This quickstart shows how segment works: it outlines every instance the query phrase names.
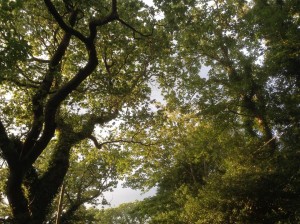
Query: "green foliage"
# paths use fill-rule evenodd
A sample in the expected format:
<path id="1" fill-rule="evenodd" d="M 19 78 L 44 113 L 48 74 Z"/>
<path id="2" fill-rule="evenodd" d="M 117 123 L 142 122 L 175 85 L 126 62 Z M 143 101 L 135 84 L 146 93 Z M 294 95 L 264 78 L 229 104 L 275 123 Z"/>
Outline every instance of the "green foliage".
<path id="1" fill-rule="evenodd" d="M 98 223 L 109 224 L 142 224 L 147 223 L 148 218 L 143 212 L 141 208 L 141 203 L 139 202 L 131 202 L 133 203 L 128 203 L 122 204 L 116 208 L 108 208 L 97 212 L 96 216 L 95 217 L 98 222 Z"/>
<path id="2" fill-rule="evenodd" d="M 129 165 L 117 166 L 122 163 L 119 143 L 125 139 L 112 139 L 115 126 L 108 122 L 118 118 L 124 122 L 130 118 L 126 112 L 138 110 L 149 105 L 150 89 L 147 82 L 158 70 L 158 62 L 163 56 L 158 50 L 168 43 L 167 39 L 159 35 L 163 30 L 155 25 L 154 10 L 140 1 L 52 1 L 46 0 L 42 2 L 30 1 L 4 1 L 0 2 L 0 95 L 0 140 L 1 158 L 5 161 L 0 173 L 8 173 L 1 178 L 1 217 L 9 216 L 17 223 L 41 223 L 46 221 L 53 222 L 56 213 L 59 189 L 65 185 L 64 203 L 61 221 L 66 223 L 83 215 L 86 204 L 97 205 L 103 203 L 98 200 L 102 193 L 114 187 L 119 176 Z M 8 198 L 10 209 L 3 199 Z M 113 142 L 116 146 L 112 147 Z"/>
<path id="3" fill-rule="evenodd" d="M 174 62 L 163 66 L 165 72 L 158 80 L 162 87 L 167 106 L 158 109 L 153 118 L 155 128 L 150 129 L 149 139 L 158 139 L 158 146 L 130 148 L 138 158 L 133 158 L 138 167 L 128 179 L 128 183 L 134 186 L 158 186 L 157 195 L 143 202 L 147 213 L 151 217 L 150 222 L 157 223 L 295 223 L 299 222 L 299 139 L 299 68 L 299 3 L 294 1 L 155 1 L 157 7 L 164 12 L 164 23 L 174 39 L 172 53 L 167 60 Z M 209 73 L 199 76 L 199 62 L 209 67 Z"/>
<path id="4" fill-rule="evenodd" d="M 213 0 L 155 0 L 155 8 L 148 7 L 141 1 L 118 1 L 116 12 L 112 6 L 113 1 L 56 1 L 52 2 L 58 15 L 50 7 L 35 1 L 1 1 L 0 6 L 0 111 L 0 139 L 1 157 L 7 162 L 0 168 L 1 176 L 8 176 L 7 185 L 13 183 L 14 177 L 20 175 L 20 184 L 14 188 L 17 194 L 1 193 L 0 204 L 0 217 L 11 216 L 5 198 L 6 194 L 11 204 L 12 216 L 16 216 L 13 203 L 26 210 L 31 219 L 46 221 L 40 214 L 54 223 L 58 200 L 58 192 L 63 182 L 65 187 L 63 209 L 61 223 L 286 223 L 300 223 L 300 167 L 299 163 L 300 81 L 299 65 L 300 43 L 300 3 L 296 0 Z M 139 202 L 135 202 L 104 210 L 87 209 L 86 204 L 98 205 L 103 192 L 112 189 L 120 177 L 125 177 L 127 186 L 144 189 L 157 187 L 157 195 Z M 159 84 L 164 101 L 150 100 L 150 83 Z M 21 224 L 26 212 L 15 219 Z M 5 192 L 5 184 L 0 182 L 1 192 Z M 24 167 L 25 173 L 18 171 L 17 166 Z M 162 19 L 155 18 L 155 13 L 161 13 Z M 40 154 L 34 159 L 30 158 L 39 150 Z M 20 200 L 14 200 L 14 195 L 21 195 Z M 45 209 L 38 211 L 37 204 Z M 42 143 L 45 148 L 37 148 Z"/>

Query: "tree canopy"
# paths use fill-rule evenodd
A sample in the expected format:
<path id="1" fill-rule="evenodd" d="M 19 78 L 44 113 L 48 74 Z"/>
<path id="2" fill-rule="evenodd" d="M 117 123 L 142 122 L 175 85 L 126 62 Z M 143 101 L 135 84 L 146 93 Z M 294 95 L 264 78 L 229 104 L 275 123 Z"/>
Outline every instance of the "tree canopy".
<path id="1" fill-rule="evenodd" d="M 78 188 L 68 194 L 69 198 L 77 207 L 98 196 L 103 190 L 112 186 L 116 177 L 113 165 L 114 161 L 100 151 L 108 150 L 101 141 L 101 129 L 112 120 L 124 117 L 128 110 L 138 110 L 146 104 L 150 90 L 146 81 L 155 73 L 156 61 L 162 56 L 157 54 L 158 42 L 163 43 L 162 36 L 158 36 L 152 10 L 141 1 L 56 1 L 46 0 L 41 2 L 31 1 L 1 1 L 0 6 L 1 45 L 0 49 L 1 65 L 1 95 L 0 140 L 1 156 L 5 162 L 7 180 L 5 193 L 11 210 L 11 217 L 15 223 L 42 223 L 50 214 L 51 206 L 65 178 L 68 184 L 65 190 L 70 191 L 73 187 Z M 94 188 L 98 193 L 79 192 L 85 190 L 92 191 Z M 85 147 L 100 149 L 94 153 Z M 79 174 L 80 166 L 88 170 Z M 71 179 L 81 177 L 82 183 Z M 87 176 L 87 172 L 92 173 L 96 176 Z M 77 196 L 72 195 L 77 192 Z"/>
<path id="2" fill-rule="evenodd" d="M 138 159 L 133 158 L 140 168 L 129 179 L 129 184 L 136 187 L 147 186 L 158 186 L 157 196 L 143 201 L 147 215 L 151 217 L 148 223 L 299 223 L 299 107 L 300 103 L 299 92 L 299 1 L 217 1 L 156 1 L 157 7 L 163 11 L 166 30 L 172 34 L 173 52 L 168 60 L 174 62 L 164 66 L 165 76 L 158 77 L 165 96 L 166 105 L 157 111 L 155 127 L 151 132 L 154 139 L 159 137 L 161 145 L 143 150 L 138 147 L 132 147 L 133 153 L 139 155 Z M 201 74 L 201 65 L 209 71 L 206 77 Z"/>
<path id="3" fill-rule="evenodd" d="M 41 2 L 31 1 L 8 0 L 0 2 L 0 111 L 0 156 L 3 164 L 0 170 L 2 178 L 1 184 L 0 217 L 3 222 L 23 223 L 64 223 L 300 223 L 300 126 L 299 66 L 300 62 L 300 3 L 296 0 L 170 0 L 166 1 L 154 0 L 155 7 L 150 7 L 138 0 L 122 1 L 99 1 L 45 0 Z M 116 208 L 102 210 L 90 207 L 107 203 L 102 196 L 103 192 L 113 189 L 119 178 L 125 178 L 128 186 L 141 189 L 157 187 L 157 194 L 140 202 L 126 204 Z M 163 100 L 151 99 L 151 84 L 160 89 Z"/>

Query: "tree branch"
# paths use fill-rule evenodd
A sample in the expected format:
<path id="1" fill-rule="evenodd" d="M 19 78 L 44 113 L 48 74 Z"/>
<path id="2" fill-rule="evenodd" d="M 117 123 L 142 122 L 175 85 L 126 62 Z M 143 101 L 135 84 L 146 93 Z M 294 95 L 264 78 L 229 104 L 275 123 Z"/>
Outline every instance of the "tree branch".
<path id="1" fill-rule="evenodd" d="M 90 134 L 89 139 L 92 140 L 96 148 L 101 149 L 102 148 L 102 144 L 98 143 L 98 141 L 96 137 L 92 135 L 91 136 Z"/>
<path id="2" fill-rule="evenodd" d="M 32 88 L 37 89 L 38 87 L 39 86 L 34 84 L 23 82 L 22 81 L 11 78 L 2 78 L 3 81 L 7 81 L 8 82 L 13 83 L 19 87 Z"/>
<path id="3" fill-rule="evenodd" d="M 100 143 L 98 141 L 96 137 L 92 135 L 91 136 L 90 134 L 89 139 L 92 140 L 96 148 L 101 149 L 103 145 L 115 143 L 123 143 L 138 144 L 144 146 L 152 146 L 156 144 L 152 143 L 154 144 L 149 144 L 139 141 L 130 140 L 122 139 L 113 140 L 107 141 Z"/>
<path id="4" fill-rule="evenodd" d="M 52 57 L 49 64 L 49 69 L 38 89 L 32 99 L 34 119 L 32 125 L 32 127 L 27 136 L 24 142 L 23 148 L 20 157 L 23 158 L 27 154 L 34 145 L 36 141 L 42 130 L 43 125 L 44 105 L 44 101 L 47 96 L 49 92 L 56 72 L 57 72 L 59 64 L 62 59 L 69 44 L 71 38 L 70 34 L 66 33 L 56 51 Z"/>
<path id="5" fill-rule="evenodd" d="M 30 151 L 30 152 L 26 158 L 27 165 L 32 164 L 38 157 L 42 152 L 49 142 L 53 136 L 56 128 L 56 123 L 55 119 L 57 110 L 61 103 L 61 102 L 65 100 L 70 93 L 74 90 L 94 71 L 98 63 L 97 55 L 95 47 L 93 43 L 87 43 L 87 50 L 89 53 L 89 57 L 88 62 L 84 68 L 79 70 L 77 74 L 68 82 L 57 91 L 48 101 L 45 107 L 44 129 L 41 136 L 34 146 Z"/>
<path id="6" fill-rule="evenodd" d="M 46 59 L 38 58 L 32 55 L 31 54 L 31 59 L 30 57 L 29 61 L 40 62 L 38 63 L 43 63 L 47 64 L 51 62 L 51 61 Z"/>
<path id="7" fill-rule="evenodd" d="M 148 37 L 152 35 L 153 35 L 153 29 L 152 32 L 149 34 L 144 34 L 136 29 L 132 26 L 120 18 L 117 18 L 118 21 L 123 25 L 127 27 L 133 31 L 134 33 L 138 33 L 140 35 L 144 37 Z"/>
<path id="8" fill-rule="evenodd" d="M 77 137 L 80 139 L 82 139 L 89 138 L 89 137 L 92 133 L 96 124 L 103 125 L 108 122 L 118 117 L 119 111 L 116 109 L 113 113 L 103 114 L 99 116 L 90 116 L 89 120 L 87 121 L 85 125 L 83 125 L 82 129 L 77 133 Z"/>
<path id="9" fill-rule="evenodd" d="M 95 19 L 91 21 L 90 20 L 89 26 L 90 34 L 88 39 L 90 40 L 94 40 L 96 37 L 97 32 L 97 28 L 98 26 L 102 26 L 108 24 L 108 23 L 118 19 L 119 18 L 117 10 L 117 0 L 112 0 L 112 6 L 110 14 L 103 18 L 99 19 Z"/>
<path id="10" fill-rule="evenodd" d="M 33 85 L 34 85 L 38 86 L 42 83 L 38 81 L 35 81 L 29 78 L 28 75 L 26 75 L 24 71 L 17 65 L 16 66 L 16 67 L 20 75 L 22 75 L 27 81 Z"/>
<path id="11" fill-rule="evenodd" d="M 33 147 L 30 151 L 26 157 L 26 164 L 29 165 L 33 163 L 38 157 L 42 152 L 49 142 L 53 136 L 56 127 L 55 120 L 57 108 L 60 106 L 61 102 L 65 100 L 69 94 L 73 91 L 94 71 L 98 64 L 98 59 L 96 49 L 94 44 L 94 40 L 96 37 L 96 27 L 106 24 L 111 21 L 115 20 L 117 17 L 117 11 L 116 0 L 112 0 L 112 12 L 106 17 L 102 20 L 97 20 L 91 21 L 89 25 L 90 31 L 90 37 L 87 39 L 81 34 L 77 31 L 66 25 L 62 18 L 56 10 L 54 6 L 50 0 L 43 0 L 47 6 L 49 11 L 54 17 L 61 27 L 66 33 L 70 38 L 72 34 L 77 37 L 85 43 L 88 54 L 88 61 L 84 68 L 80 69 L 76 75 L 68 82 L 57 91 L 48 101 L 45 107 L 44 130 L 40 138 Z M 77 12 L 73 12 L 71 16 L 71 22 L 75 23 Z M 39 130 L 36 128 L 30 137 L 34 136 L 36 138 Z M 33 142 L 30 138 L 30 143 L 32 146 L 34 139 L 33 137 Z M 41 111 L 37 111 L 40 115 L 41 115 Z M 36 119 L 34 120 L 37 122 L 40 120 Z M 35 127 L 41 127 L 40 124 Z M 52 68 L 51 64 L 49 68 Z"/>
<path id="12" fill-rule="evenodd" d="M 44 2 L 48 10 L 52 15 L 56 21 L 59 25 L 65 32 L 75 36 L 76 37 L 80 40 L 85 43 L 87 42 L 87 39 L 83 34 L 76 30 L 66 24 L 61 16 L 56 9 L 51 0 L 44 0 Z M 77 13 L 75 10 L 74 12 L 73 12 L 77 17 Z"/>

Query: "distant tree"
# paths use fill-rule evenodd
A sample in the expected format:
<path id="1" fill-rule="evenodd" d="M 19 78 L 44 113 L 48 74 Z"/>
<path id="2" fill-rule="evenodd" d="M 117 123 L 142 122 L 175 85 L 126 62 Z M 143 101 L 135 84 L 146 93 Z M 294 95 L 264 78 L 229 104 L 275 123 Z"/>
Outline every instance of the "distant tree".
<path id="1" fill-rule="evenodd" d="M 136 201 L 138 202 L 126 203 L 122 204 L 119 206 L 115 208 L 109 208 L 99 211 L 95 217 L 98 222 L 98 223 L 109 224 L 146 224 L 148 219 L 147 215 L 143 214 L 140 206 L 140 202 Z"/>

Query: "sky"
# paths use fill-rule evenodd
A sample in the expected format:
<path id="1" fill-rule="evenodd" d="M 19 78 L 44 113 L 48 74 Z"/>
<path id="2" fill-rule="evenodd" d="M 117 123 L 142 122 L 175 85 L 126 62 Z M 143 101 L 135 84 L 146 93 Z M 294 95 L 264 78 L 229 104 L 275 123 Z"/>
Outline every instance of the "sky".
<path id="1" fill-rule="evenodd" d="M 155 195 L 156 189 L 152 188 L 149 192 L 143 193 L 142 191 L 138 190 L 134 190 L 130 188 L 124 188 L 122 187 L 122 183 L 119 183 L 117 188 L 112 192 L 105 192 L 104 195 L 105 199 L 107 200 L 110 205 L 109 207 L 116 207 L 121 204 L 124 203 L 133 202 L 139 200 L 141 200 L 147 197 L 149 197 Z"/>
<path id="2" fill-rule="evenodd" d="M 143 0 L 145 3 L 151 6 L 155 5 L 153 4 L 153 0 Z"/>

